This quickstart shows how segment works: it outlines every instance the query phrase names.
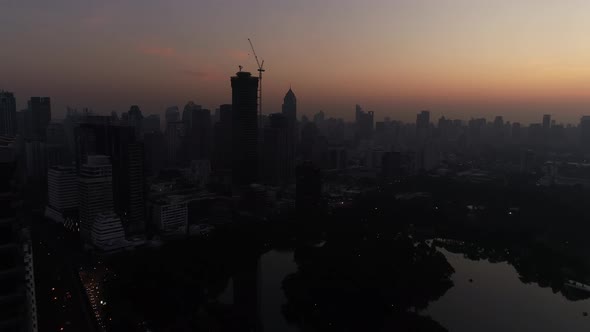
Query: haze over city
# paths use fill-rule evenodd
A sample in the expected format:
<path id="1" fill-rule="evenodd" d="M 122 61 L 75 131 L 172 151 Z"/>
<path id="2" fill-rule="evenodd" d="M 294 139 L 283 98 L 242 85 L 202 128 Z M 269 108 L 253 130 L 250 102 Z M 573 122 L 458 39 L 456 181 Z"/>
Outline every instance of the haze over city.
<path id="1" fill-rule="evenodd" d="M 490 117 L 500 114 L 509 121 L 540 122 L 539 114 L 550 113 L 558 122 L 577 123 L 580 117 L 590 112 L 590 46 L 587 42 L 589 1 L 510 1 L 397 1 L 375 0 L 367 2 L 345 0 L 313 1 L 128 1 L 87 2 L 59 0 L 48 2 L 4 1 L 0 15 L 4 30 L 0 37 L 0 86 L 9 87 L 15 94 L 19 109 L 25 108 L 29 95 L 51 96 L 55 118 L 63 117 L 66 106 L 91 108 L 98 114 L 126 111 L 132 103 L 139 105 L 145 113 L 162 113 L 167 106 L 184 105 L 189 99 L 210 108 L 230 101 L 229 77 L 238 71 L 238 64 L 255 73 L 256 67 L 247 39 L 251 37 L 266 65 L 264 114 L 279 111 L 284 93 L 291 85 L 298 96 L 300 114 L 310 115 L 322 109 L 329 116 L 352 119 L 354 104 L 359 103 L 378 116 L 412 121 L 419 110 L 429 109 L 435 119 L 442 115 L 455 118 Z"/>

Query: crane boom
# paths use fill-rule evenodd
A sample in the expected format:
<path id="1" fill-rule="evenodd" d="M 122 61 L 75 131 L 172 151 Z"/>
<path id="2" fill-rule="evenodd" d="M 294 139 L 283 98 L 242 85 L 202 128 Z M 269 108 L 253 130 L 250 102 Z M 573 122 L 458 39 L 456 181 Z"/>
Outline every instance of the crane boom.
<path id="1" fill-rule="evenodd" d="M 264 71 L 263 69 L 264 59 L 261 64 L 258 58 L 253 45 L 249 37 L 248 40 L 251 47 L 252 51 L 258 66 L 258 70 L 260 71 Z"/>

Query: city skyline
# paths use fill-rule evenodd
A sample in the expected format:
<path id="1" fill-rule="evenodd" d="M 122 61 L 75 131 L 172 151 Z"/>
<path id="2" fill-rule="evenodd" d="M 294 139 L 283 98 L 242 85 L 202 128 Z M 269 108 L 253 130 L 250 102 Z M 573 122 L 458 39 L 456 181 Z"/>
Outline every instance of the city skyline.
<path id="1" fill-rule="evenodd" d="M 537 122 L 538 114 L 549 113 L 562 122 L 576 124 L 590 106 L 589 68 L 585 63 L 590 51 L 584 44 L 584 33 L 589 28 L 584 16 L 590 4 L 580 1 L 569 1 L 566 5 L 547 1 L 522 1 L 517 4 L 505 1 L 491 3 L 460 1 L 374 1 L 367 5 L 351 1 L 302 2 L 294 3 L 261 0 L 252 2 L 221 1 L 196 3 L 181 1 L 169 4 L 130 1 L 123 4 L 83 4 L 62 0 L 47 4 L 7 3 L 0 17 L 6 24 L 0 42 L 8 46 L 0 56 L 1 88 L 15 93 L 18 109 L 24 109 L 30 96 L 51 96 L 56 117 L 63 117 L 67 105 L 77 108 L 90 107 L 100 114 L 126 111 L 131 104 L 138 104 L 145 113 L 162 113 L 171 105 L 182 105 L 190 100 L 209 108 L 230 102 L 229 78 L 242 64 L 246 71 L 255 72 L 256 66 L 246 39 L 251 37 L 266 65 L 264 114 L 280 112 L 283 94 L 291 85 L 298 95 L 300 114 L 310 115 L 320 110 L 331 116 L 352 120 L 356 103 L 376 113 L 378 119 L 388 116 L 410 122 L 419 110 L 430 109 L 435 119 L 441 115 L 452 118 L 491 117 L 497 114 L 522 123 Z"/>

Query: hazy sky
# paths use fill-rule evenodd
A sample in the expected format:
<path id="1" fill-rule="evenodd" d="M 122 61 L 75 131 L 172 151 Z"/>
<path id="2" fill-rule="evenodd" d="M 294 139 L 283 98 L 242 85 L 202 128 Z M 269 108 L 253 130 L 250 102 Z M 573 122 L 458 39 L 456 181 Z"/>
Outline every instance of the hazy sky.
<path id="1" fill-rule="evenodd" d="M 169 105 L 183 106 L 190 99 L 211 109 L 232 99 L 229 78 L 242 65 L 251 72 L 257 69 L 246 38 L 252 38 L 259 56 L 265 59 L 267 70 L 264 80 L 264 113 L 279 112 L 283 96 L 291 84 L 298 98 L 300 114 L 312 114 L 322 109 L 330 116 L 353 117 L 355 102 L 375 112 L 378 120 L 385 116 L 412 121 L 419 110 L 430 109 L 436 118 L 441 115 L 466 118 L 499 114 L 512 121 L 540 122 L 542 113 L 551 113 L 558 121 L 577 122 L 581 115 L 590 113 L 590 0 L 362 0 L 167 0 L 70 0 L 0 0 L 0 88 L 15 92 L 19 106 L 23 107 L 31 95 L 52 96 L 55 115 L 62 115 L 66 105 L 92 108 L 101 113 L 127 110 L 131 104 L 138 104 L 145 113 L 160 113 Z"/>

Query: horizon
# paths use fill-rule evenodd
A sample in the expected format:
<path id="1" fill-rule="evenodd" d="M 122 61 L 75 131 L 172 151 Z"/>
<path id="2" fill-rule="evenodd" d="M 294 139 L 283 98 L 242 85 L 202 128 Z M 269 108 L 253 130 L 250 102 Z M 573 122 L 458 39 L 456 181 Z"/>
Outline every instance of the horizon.
<path id="1" fill-rule="evenodd" d="M 267 69 L 263 81 L 265 114 L 279 111 L 284 94 L 291 85 L 299 98 L 301 114 L 311 115 L 321 110 L 332 116 L 351 120 L 357 103 L 376 113 L 378 119 L 390 117 L 410 122 L 420 110 L 429 109 L 435 118 L 442 116 L 465 119 L 501 115 L 516 122 L 537 123 L 540 114 L 551 114 L 561 123 L 577 123 L 590 107 L 590 67 L 586 63 L 590 50 L 585 44 L 584 33 L 590 26 L 583 14 L 590 9 L 590 3 L 570 0 L 566 5 L 548 1 L 496 2 L 492 4 L 466 1 L 374 1 L 367 5 L 353 1 L 297 2 L 260 0 L 246 3 L 230 0 L 201 2 L 177 1 L 172 4 L 154 1 L 96 4 L 82 4 L 65 0 L 46 4 L 10 2 L 0 16 L 6 26 L 0 42 L 8 46 L 0 57 L 1 88 L 15 93 L 20 110 L 30 96 L 51 96 L 55 115 L 65 114 L 66 106 L 94 109 L 98 113 L 122 112 L 135 103 L 147 114 L 161 114 L 167 106 L 182 105 L 190 100 L 211 109 L 230 101 L 229 77 L 243 64 L 245 71 L 256 72 L 256 64 L 247 40 L 251 38 Z"/>

